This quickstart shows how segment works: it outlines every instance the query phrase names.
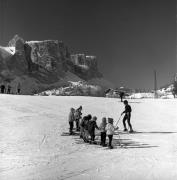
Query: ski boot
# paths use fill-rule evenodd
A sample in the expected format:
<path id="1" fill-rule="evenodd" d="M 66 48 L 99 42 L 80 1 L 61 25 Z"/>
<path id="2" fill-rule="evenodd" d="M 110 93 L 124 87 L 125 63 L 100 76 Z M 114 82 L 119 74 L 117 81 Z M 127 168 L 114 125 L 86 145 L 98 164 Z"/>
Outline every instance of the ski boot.
<path id="1" fill-rule="evenodd" d="M 127 132 L 129 130 L 126 128 L 122 131 Z"/>
<path id="2" fill-rule="evenodd" d="M 103 147 L 107 147 L 107 144 L 102 144 Z"/>
<path id="3" fill-rule="evenodd" d="M 133 133 L 134 132 L 132 128 L 129 132 L 129 133 Z"/>
<path id="4" fill-rule="evenodd" d="M 108 146 L 109 149 L 113 149 L 113 146 Z"/>

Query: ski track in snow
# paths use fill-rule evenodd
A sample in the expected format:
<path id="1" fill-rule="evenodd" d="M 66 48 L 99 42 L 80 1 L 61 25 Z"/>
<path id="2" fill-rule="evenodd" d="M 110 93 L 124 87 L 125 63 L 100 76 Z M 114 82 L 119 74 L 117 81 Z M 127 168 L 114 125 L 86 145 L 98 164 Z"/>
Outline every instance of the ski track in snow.
<path id="1" fill-rule="evenodd" d="M 50 97 L 30 96 L 0 95 L 0 179 L 3 180 L 50 180 L 63 180 L 67 179 L 78 180 L 120 180 L 137 180 L 141 179 L 150 180 L 166 180 L 177 179 L 177 115 L 176 111 L 177 103 L 177 99 L 153 99 L 129 100 L 132 107 L 132 125 L 137 132 L 133 134 L 123 133 L 121 130 L 115 133 L 113 143 L 115 149 L 109 150 L 108 148 L 84 143 L 78 136 L 62 136 L 62 132 L 68 132 L 68 115 L 70 107 L 76 108 L 83 104 L 83 116 L 90 113 L 98 117 L 97 123 L 100 124 L 102 116 L 113 117 L 116 123 L 124 107 L 119 99 L 100 98 L 90 97 Z M 119 123 L 120 130 L 123 128 L 121 119 Z M 99 142 L 100 138 L 97 133 L 96 140 Z M 120 147 L 119 141 L 123 145 Z"/>

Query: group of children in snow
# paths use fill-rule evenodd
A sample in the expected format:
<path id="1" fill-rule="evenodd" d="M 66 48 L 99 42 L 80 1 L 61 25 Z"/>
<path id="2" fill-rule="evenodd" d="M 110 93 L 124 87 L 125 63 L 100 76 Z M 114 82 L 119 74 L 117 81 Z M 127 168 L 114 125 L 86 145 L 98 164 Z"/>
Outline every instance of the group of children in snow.
<path id="1" fill-rule="evenodd" d="M 111 150 L 113 148 L 112 143 L 113 136 L 116 129 L 117 131 L 118 127 L 117 125 L 116 128 L 113 124 L 113 118 L 107 118 L 107 120 L 104 116 L 100 125 L 99 128 L 96 122 L 97 118 L 98 117 L 94 116 L 92 117 L 90 114 L 82 118 L 82 106 L 81 106 L 77 109 L 71 108 L 69 115 L 69 131 L 70 135 L 73 135 L 74 134 L 73 130 L 74 122 L 75 120 L 76 126 L 76 131 L 80 131 L 80 139 L 81 137 L 84 141 L 84 142 L 92 144 L 96 144 L 95 139 L 95 129 L 96 129 L 100 130 L 101 134 L 101 141 L 100 145 L 104 147 L 107 146 L 106 141 L 106 137 L 107 135 L 109 140 L 108 145 L 108 146 Z M 121 113 L 121 117 L 124 113 L 125 114 L 123 120 L 124 131 L 128 131 L 128 129 L 126 127 L 126 121 L 127 121 L 130 131 L 128 132 L 132 133 L 133 131 L 132 126 L 130 122 L 131 114 L 131 106 L 129 105 L 127 100 L 124 100 L 123 102 L 125 106 L 125 110 Z M 90 140 L 89 138 L 90 136 Z"/>

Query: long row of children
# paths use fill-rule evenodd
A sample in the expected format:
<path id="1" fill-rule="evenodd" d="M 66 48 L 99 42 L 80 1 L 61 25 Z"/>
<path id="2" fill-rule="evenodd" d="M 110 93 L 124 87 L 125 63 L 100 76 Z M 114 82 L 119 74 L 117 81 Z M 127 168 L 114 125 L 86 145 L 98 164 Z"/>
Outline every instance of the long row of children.
<path id="1" fill-rule="evenodd" d="M 95 129 L 98 129 L 100 132 L 101 137 L 101 141 L 100 145 L 104 147 L 106 147 L 107 146 L 106 141 L 106 137 L 107 135 L 109 140 L 108 144 L 108 148 L 112 149 L 113 148 L 112 144 L 113 134 L 114 136 L 114 131 L 118 129 L 118 127 L 114 127 L 113 124 L 113 120 L 112 118 L 108 118 L 108 122 L 107 124 L 107 120 L 104 116 L 102 119 L 102 121 L 99 127 L 98 126 L 96 122 L 97 118 L 98 117 L 94 116 L 92 117 L 89 113 L 86 117 L 85 115 L 82 119 L 82 106 L 81 106 L 77 109 L 71 108 L 69 115 L 69 121 L 70 129 L 69 131 L 71 136 L 73 133 L 74 120 L 76 123 L 76 131 L 80 131 L 80 139 L 81 137 L 84 141 L 84 142 L 92 144 L 97 144 L 95 141 Z M 89 138 L 90 136 L 90 140 Z"/>

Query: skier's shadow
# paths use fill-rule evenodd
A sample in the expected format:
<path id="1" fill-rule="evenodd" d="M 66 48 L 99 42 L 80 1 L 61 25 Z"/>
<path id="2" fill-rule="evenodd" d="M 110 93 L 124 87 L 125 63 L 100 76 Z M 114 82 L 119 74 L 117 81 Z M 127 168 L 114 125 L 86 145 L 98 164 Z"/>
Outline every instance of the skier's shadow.
<path id="1" fill-rule="evenodd" d="M 170 134 L 177 133 L 177 132 L 170 132 L 166 131 L 168 132 L 162 131 L 153 131 L 147 132 L 143 132 L 139 131 L 141 132 L 134 132 L 137 133 L 150 134 Z"/>
<path id="2" fill-rule="evenodd" d="M 112 142 L 114 149 L 121 148 L 128 148 L 126 149 L 131 148 L 154 148 L 159 146 L 154 146 L 144 143 L 137 142 L 130 139 L 120 139 L 116 137 L 117 138 L 114 138 Z M 84 143 L 84 141 L 82 139 L 78 138 L 73 138 L 75 139 L 75 143 L 78 144 L 90 144 L 88 143 Z M 100 143 L 100 138 L 98 141 L 97 137 L 95 142 L 97 143 L 94 145 L 99 145 Z M 103 147 L 101 146 L 97 146 L 101 148 Z M 106 140 L 107 142 L 108 144 L 108 139 Z"/>
<path id="3" fill-rule="evenodd" d="M 142 143 L 134 141 L 130 139 L 124 139 L 114 138 L 113 141 L 113 146 L 116 148 L 123 147 L 128 149 L 129 148 L 154 148 L 159 146 L 154 146 L 146 143 Z"/>
<path id="4" fill-rule="evenodd" d="M 134 134 L 174 134 L 172 133 L 176 134 L 175 133 L 177 134 L 177 132 L 163 131 L 148 131 L 150 132 L 146 131 L 135 131 L 131 134 L 133 135 Z M 125 132 L 118 132 L 120 133 L 116 133 L 116 135 L 121 134 L 128 134 Z"/>

